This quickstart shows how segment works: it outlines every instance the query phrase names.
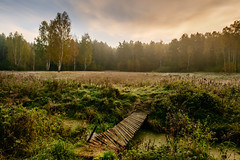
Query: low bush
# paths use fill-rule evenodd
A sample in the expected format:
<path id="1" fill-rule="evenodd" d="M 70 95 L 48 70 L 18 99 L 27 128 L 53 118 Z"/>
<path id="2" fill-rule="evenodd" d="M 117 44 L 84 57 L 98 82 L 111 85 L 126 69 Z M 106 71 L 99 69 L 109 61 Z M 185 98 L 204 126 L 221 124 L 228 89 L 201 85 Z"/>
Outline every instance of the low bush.
<path id="1" fill-rule="evenodd" d="M 57 137 L 65 135 L 65 130 L 62 124 L 61 118 L 57 115 L 48 116 L 47 111 L 36 108 L 29 110 L 20 105 L 21 106 L 0 106 L 0 147 L 4 155 L 9 155 L 11 154 L 15 156 L 27 156 L 31 154 L 29 148 L 30 144 L 34 142 L 41 141 L 45 137 Z"/>

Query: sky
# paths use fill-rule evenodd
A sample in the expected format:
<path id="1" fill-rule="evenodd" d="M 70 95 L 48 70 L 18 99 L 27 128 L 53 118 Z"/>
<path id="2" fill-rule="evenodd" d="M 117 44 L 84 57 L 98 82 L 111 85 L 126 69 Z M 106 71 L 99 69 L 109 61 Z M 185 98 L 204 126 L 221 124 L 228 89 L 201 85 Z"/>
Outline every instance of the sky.
<path id="1" fill-rule="evenodd" d="M 27 41 L 33 42 L 34 38 L 38 36 L 38 30 L 40 23 L 44 20 L 49 21 L 55 18 L 58 12 L 62 13 L 66 11 L 70 17 L 71 23 L 71 33 L 79 38 L 86 33 L 90 34 L 91 39 L 105 42 L 115 48 L 121 41 L 141 41 L 147 43 L 151 41 L 162 41 L 166 43 L 170 42 L 174 38 L 180 38 L 183 33 L 191 34 L 199 32 L 202 33 L 216 31 L 220 31 L 226 26 L 228 26 L 236 20 L 240 20 L 240 0 L 0 0 L 0 33 L 4 33 L 8 35 L 11 32 L 17 31 L 22 34 Z"/>

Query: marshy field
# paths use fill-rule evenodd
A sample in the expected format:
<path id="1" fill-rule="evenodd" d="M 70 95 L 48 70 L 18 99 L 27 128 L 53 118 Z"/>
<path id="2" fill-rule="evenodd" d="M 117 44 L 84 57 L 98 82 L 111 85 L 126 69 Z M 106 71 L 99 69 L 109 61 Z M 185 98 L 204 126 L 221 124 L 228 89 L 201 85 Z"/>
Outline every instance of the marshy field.
<path id="1" fill-rule="evenodd" d="M 115 125 L 135 110 L 147 110 L 149 114 L 141 129 L 123 152 L 106 151 L 98 154 L 94 159 L 211 159 L 240 159 L 240 74 L 212 73 L 188 73 L 124 72 L 25 72 L 4 71 L 0 73 L 0 159 L 83 159 L 80 148 L 85 145 L 86 141 L 94 127 L 97 125 L 96 134 L 102 133 Z"/>

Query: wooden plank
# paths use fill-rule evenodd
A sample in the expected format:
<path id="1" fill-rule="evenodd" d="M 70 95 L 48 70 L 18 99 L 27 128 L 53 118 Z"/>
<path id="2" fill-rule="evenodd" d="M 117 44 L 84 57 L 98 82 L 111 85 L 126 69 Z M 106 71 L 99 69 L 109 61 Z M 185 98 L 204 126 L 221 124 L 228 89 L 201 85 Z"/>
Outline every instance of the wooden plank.
<path id="1" fill-rule="evenodd" d="M 130 129 L 128 130 L 131 130 L 134 134 L 136 131 L 136 129 L 131 126 L 127 123 L 122 121 L 123 122 L 118 123 L 122 125 L 123 125 L 128 128 Z"/>
<path id="2" fill-rule="evenodd" d="M 107 131 L 105 132 L 104 132 L 106 136 L 108 136 L 110 140 L 111 138 L 111 142 L 112 140 L 113 142 L 118 148 L 122 146 L 123 145 L 119 144 L 119 142 L 114 139 L 114 135 Z"/>
<path id="3" fill-rule="evenodd" d="M 146 117 L 146 115 L 141 115 L 137 114 L 136 116 L 141 119 L 144 120 Z"/>
<path id="4" fill-rule="evenodd" d="M 131 136 L 127 133 L 126 134 L 126 130 L 125 132 L 124 130 L 121 126 L 121 125 L 116 126 L 120 129 L 118 130 L 121 130 L 123 135 L 127 138 L 127 141 L 131 140 Z"/>
<path id="5" fill-rule="evenodd" d="M 130 116 L 128 117 L 134 120 L 140 122 L 138 123 L 142 123 L 144 121 L 135 116 Z"/>
<path id="6" fill-rule="evenodd" d="M 105 144 L 107 145 L 111 142 L 109 140 L 105 138 L 104 134 L 102 134 L 104 133 L 100 134 L 98 140 L 99 140 Z"/>
<path id="7" fill-rule="evenodd" d="M 130 129 L 123 125 L 120 126 L 123 128 L 128 132 L 125 133 L 129 134 L 129 135 L 132 140 L 133 136 L 134 138 L 135 132 L 130 132 Z"/>
<path id="8" fill-rule="evenodd" d="M 117 151 L 118 150 L 122 150 L 134 136 L 139 129 L 141 127 L 147 116 L 147 114 L 143 112 L 133 112 L 133 113 L 124 119 L 112 128 L 100 134 L 93 138 L 89 141 L 89 146 L 93 147 L 92 148 L 101 146 L 102 147 L 107 146 Z"/>
<path id="9" fill-rule="evenodd" d="M 136 116 L 130 116 L 126 118 L 128 118 L 133 119 L 131 120 L 138 121 L 140 123 L 141 123 L 146 119 L 142 119 Z"/>
<path id="10" fill-rule="evenodd" d="M 117 124 L 120 125 L 121 125 L 125 128 L 127 128 L 125 129 L 129 131 L 131 135 L 134 135 L 135 133 L 136 132 L 131 129 L 133 128 L 130 128 L 122 123 Z"/>
<path id="11" fill-rule="evenodd" d="M 134 131 L 134 133 L 137 129 L 137 125 L 133 123 L 128 120 L 124 120 L 123 122 L 122 120 L 122 124 L 126 125 L 127 127 L 131 127 Z"/>
<path id="12" fill-rule="evenodd" d="M 106 131 L 109 136 L 111 136 L 111 137 L 115 142 L 116 143 L 121 147 L 125 145 L 122 141 L 122 139 L 118 138 L 112 131 L 108 130 Z"/>
<path id="13" fill-rule="evenodd" d="M 116 145 L 115 142 L 110 138 L 106 135 L 106 132 L 103 132 L 102 135 L 103 136 L 105 141 L 109 143 L 106 145 L 108 145 L 112 148 L 116 148 L 117 147 L 117 143 Z"/>
<path id="14" fill-rule="evenodd" d="M 133 134 L 137 131 L 132 127 L 124 122 L 122 122 L 118 124 L 121 125 L 125 127 L 126 129 L 127 127 L 129 131 L 130 130 L 132 133 Z"/>
<path id="15" fill-rule="evenodd" d="M 128 142 L 131 138 L 127 135 L 125 133 L 122 128 L 118 125 L 116 127 L 121 134 L 127 141 Z"/>
<path id="16" fill-rule="evenodd" d="M 111 127 L 111 130 L 110 128 L 108 132 L 112 134 L 111 135 L 114 139 L 116 141 L 122 146 L 125 146 L 126 144 L 122 138 L 123 137 L 119 137 L 121 136 L 115 132 L 115 129 L 114 131 Z"/>
<path id="17" fill-rule="evenodd" d="M 144 116 L 148 115 L 142 112 L 139 112 L 132 115 L 143 116 Z"/>
<path id="18" fill-rule="evenodd" d="M 119 138 L 121 139 L 124 144 L 124 146 L 127 145 L 128 141 L 126 141 L 126 139 L 122 137 L 122 135 L 114 128 L 112 128 L 112 132 Z"/>
<path id="19" fill-rule="evenodd" d="M 131 137 L 134 135 L 134 132 L 130 131 L 130 130 L 120 123 L 117 125 L 122 128 L 125 132 L 127 134 Z"/>
<path id="20" fill-rule="evenodd" d="M 126 119 L 124 121 L 127 126 L 130 126 L 136 130 L 138 129 L 137 125 L 130 121 Z"/>
<path id="21" fill-rule="evenodd" d="M 132 121 L 130 118 L 128 118 L 124 120 L 128 122 L 127 123 L 131 124 L 132 125 L 137 128 L 138 127 L 143 123 L 141 123 Z"/>
<path id="22" fill-rule="evenodd" d="M 129 139 L 126 137 L 126 134 L 125 136 L 121 129 L 117 126 L 113 127 L 115 128 L 117 132 L 121 135 L 122 139 L 123 137 L 128 144 Z"/>
<path id="23" fill-rule="evenodd" d="M 92 139 L 88 142 L 101 145 L 102 144 L 99 140 L 98 142 L 95 138 Z"/>
<path id="24" fill-rule="evenodd" d="M 134 127 L 135 128 L 136 128 L 136 124 L 132 122 L 128 119 L 124 119 L 122 122 L 128 125 L 130 125 Z"/>
<path id="25" fill-rule="evenodd" d="M 123 125 L 128 128 L 134 133 L 135 133 L 135 129 L 137 128 L 134 127 L 126 121 L 123 121 L 119 123 L 119 124 Z"/>
<path id="26" fill-rule="evenodd" d="M 97 141 L 98 141 L 102 143 L 102 145 L 107 144 L 101 136 L 97 136 L 99 137 L 95 137 Z"/>
<path id="27" fill-rule="evenodd" d="M 128 119 L 132 121 L 134 123 L 138 124 L 142 124 L 143 122 L 144 121 L 139 121 L 131 117 L 128 117 Z"/>
<path id="28" fill-rule="evenodd" d="M 135 117 L 131 116 L 130 116 L 125 119 L 129 119 L 135 123 L 142 123 L 144 121 L 142 120 L 138 120 L 140 119 L 136 120 Z"/>

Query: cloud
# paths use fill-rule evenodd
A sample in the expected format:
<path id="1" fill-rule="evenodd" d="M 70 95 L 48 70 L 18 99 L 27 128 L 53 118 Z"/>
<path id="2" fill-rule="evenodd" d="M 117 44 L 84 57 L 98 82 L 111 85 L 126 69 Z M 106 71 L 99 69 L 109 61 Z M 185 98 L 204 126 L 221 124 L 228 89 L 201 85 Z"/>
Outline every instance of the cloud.
<path id="1" fill-rule="evenodd" d="M 126 39 L 130 39 L 147 41 L 160 39 L 167 40 L 181 36 L 181 34 L 185 33 L 204 32 L 216 30 L 220 31 L 224 26 L 228 25 L 238 18 L 239 18 L 240 12 L 238 8 L 240 5 L 240 1 L 236 0 L 204 0 L 200 1 L 196 0 L 170 0 L 166 1 L 162 0 L 123 0 L 119 1 L 107 0 L 99 0 L 79 1 L 71 0 L 69 1 L 77 14 L 81 15 L 81 19 L 85 19 L 89 26 L 91 32 L 101 32 L 113 36 L 126 37 Z"/>
<path id="2" fill-rule="evenodd" d="M 4 25 L 0 26 L 0 31 L 5 31 L 3 32 L 7 35 L 11 32 L 13 33 L 17 31 L 17 32 L 22 34 L 25 39 L 30 42 L 33 42 L 34 38 L 37 37 L 38 33 L 38 28 L 29 29 L 25 29 L 27 28 L 20 26 L 22 25 L 18 25 L 8 20 L 5 20 Z M 0 20 L 2 16 L 0 14 Z"/>
<path id="3" fill-rule="evenodd" d="M 57 12 L 67 11 L 70 17 L 72 24 L 72 33 L 80 36 L 87 32 L 95 39 L 104 41 L 113 46 L 117 46 L 119 41 L 128 40 L 141 41 L 148 42 L 152 40 L 158 41 L 161 40 L 168 42 L 174 38 L 178 38 L 184 33 L 190 33 L 214 31 L 221 31 L 222 28 L 230 24 L 235 20 L 240 19 L 240 12 L 239 8 L 240 4 L 239 0 L 169 0 L 91 0 L 26 0 L 22 1 L 18 0 L 0 0 L 0 18 L 1 20 L 0 31 L 5 32 L 15 32 L 9 29 L 18 29 L 25 33 L 28 41 L 33 41 L 33 39 L 38 33 L 39 24 L 44 20 L 48 21 L 56 16 Z"/>
<path id="4" fill-rule="evenodd" d="M 35 0 L 26 0 L 22 1 L 16 0 L 3 0 L 1 1 L 0 2 L 0 20 L 1 18 L 0 32 L 3 32 L 7 34 L 17 31 L 20 33 L 22 33 L 25 39 L 30 42 L 33 42 L 35 37 L 37 37 L 38 33 L 38 29 L 40 24 L 43 20 L 47 20 L 48 21 L 51 19 L 55 18 L 56 14 L 60 8 L 60 1 L 51 1 L 43 0 L 39 1 Z M 65 3 L 61 3 L 62 5 Z M 60 9 L 63 10 L 65 9 Z"/>

